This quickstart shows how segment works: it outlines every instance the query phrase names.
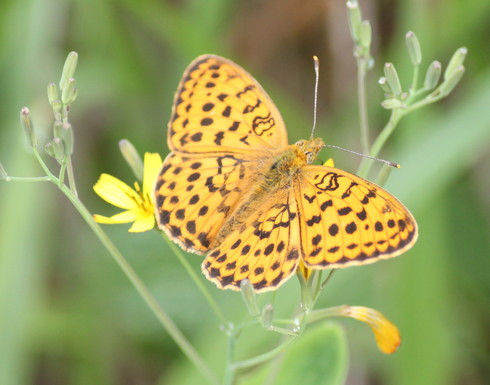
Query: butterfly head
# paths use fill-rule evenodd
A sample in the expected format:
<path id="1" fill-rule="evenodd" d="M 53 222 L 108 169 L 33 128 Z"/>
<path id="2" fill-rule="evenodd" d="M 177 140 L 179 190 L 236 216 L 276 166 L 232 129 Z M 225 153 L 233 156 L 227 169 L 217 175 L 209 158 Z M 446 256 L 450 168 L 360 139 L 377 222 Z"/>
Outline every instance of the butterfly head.
<path id="1" fill-rule="evenodd" d="M 324 141 L 320 138 L 314 138 L 309 140 L 300 140 L 297 142 L 295 144 L 299 157 L 304 158 L 305 163 L 310 164 L 316 160 L 318 152 L 325 146 Z"/>

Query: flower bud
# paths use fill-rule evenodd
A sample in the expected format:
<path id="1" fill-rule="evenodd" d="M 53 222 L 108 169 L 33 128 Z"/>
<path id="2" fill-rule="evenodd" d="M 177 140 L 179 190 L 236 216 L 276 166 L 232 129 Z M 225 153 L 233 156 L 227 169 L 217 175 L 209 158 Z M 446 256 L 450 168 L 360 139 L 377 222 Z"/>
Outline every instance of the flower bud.
<path id="1" fill-rule="evenodd" d="M 62 115 L 63 103 L 58 98 L 51 103 L 53 111 L 55 118 L 55 120 L 59 121 L 62 119 Z"/>
<path id="2" fill-rule="evenodd" d="M 21 110 L 20 114 L 20 118 L 22 126 L 23 126 L 28 143 L 31 147 L 36 147 L 37 145 L 37 138 L 34 131 L 34 128 L 32 120 L 29 109 L 27 107 L 23 107 Z"/>
<path id="3" fill-rule="evenodd" d="M 59 87 L 62 91 L 65 89 L 69 80 L 69 79 L 73 78 L 76 70 L 78 58 L 78 54 L 73 51 L 68 54 L 68 55 L 63 68 L 62 75 L 60 80 Z"/>
<path id="4" fill-rule="evenodd" d="M 402 91 L 400 81 L 396 70 L 393 64 L 391 63 L 386 63 L 384 67 L 384 71 L 386 80 L 389 87 L 394 95 L 396 96 L 400 95 Z"/>
<path id="5" fill-rule="evenodd" d="M 48 100 L 50 104 L 51 105 L 52 105 L 54 101 L 59 99 L 60 97 L 59 93 L 58 88 L 55 83 L 52 82 L 48 84 L 47 88 Z"/>
<path id="6" fill-rule="evenodd" d="M 272 305 L 271 304 L 267 304 L 263 309 L 262 314 L 262 326 L 266 329 L 270 329 L 272 326 L 273 319 L 274 313 L 274 309 Z"/>
<path id="7" fill-rule="evenodd" d="M 144 169 L 143 162 L 139 154 L 136 149 L 131 142 L 125 139 L 119 140 L 119 148 L 124 158 L 130 167 L 137 179 L 141 181 L 143 178 Z"/>
<path id="8" fill-rule="evenodd" d="M 252 285 L 248 279 L 243 279 L 240 283 L 242 297 L 246 305 L 249 314 L 253 317 L 259 317 L 260 313 L 258 306 L 254 289 Z"/>
<path id="9" fill-rule="evenodd" d="M 455 68 L 445 80 L 442 84 L 440 88 L 440 92 L 442 96 L 447 96 L 454 89 L 461 79 L 465 71 L 465 67 L 462 65 L 458 66 L 460 67 Z"/>
<path id="10" fill-rule="evenodd" d="M 406 106 L 405 105 L 401 100 L 394 98 L 389 98 L 391 99 L 387 99 L 381 102 L 381 106 L 386 109 L 390 109 L 389 110 L 397 108 L 403 108 Z"/>
<path id="11" fill-rule="evenodd" d="M 66 159 L 66 155 L 64 146 L 63 142 L 60 138 L 56 137 L 50 142 L 52 142 L 52 146 L 55 159 L 59 162 L 58 163 L 62 164 L 64 163 Z"/>
<path id="12" fill-rule="evenodd" d="M 378 83 L 384 92 L 388 94 L 392 94 L 392 91 L 388 85 L 385 77 L 380 77 L 380 80 L 379 78 Z"/>
<path id="13" fill-rule="evenodd" d="M 434 89 L 437 85 L 439 81 L 442 69 L 441 63 L 438 61 L 433 61 L 429 67 L 426 73 L 425 81 L 424 82 L 424 87 L 426 90 L 430 90 Z"/>
<path id="14" fill-rule="evenodd" d="M 53 158 L 55 158 L 54 148 L 53 145 L 53 141 L 50 141 L 46 143 L 44 148 L 47 154 Z"/>
<path id="15" fill-rule="evenodd" d="M 406 34 L 406 42 L 408 51 L 411 61 L 414 66 L 418 66 L 421 64 L 422 60 L 422 54 L 420 44 L 414 32 L 410 31 Z"/>
<path id="16" fill-rule="evenodd" d="M 350 317 L 366 323 L 370 326 L 375 337 L 378 348 L 385 354 L 391 354 L 395 352 L 400 345 L 401 339 L 399 332 L 396 326 L 388 320 L 379 312 L 373 309 L 359 306 L 344 306 L 343 309 L 344 316 Z"/>
<path id="17" fill-rule="evenodd" d="M 468 51 L 466 47 L 462 47 L 457 50 L 456 51 L 453 55 L 444 74 L 444 79 L 447 80 L 452 74 L 455 71 L 461 66 L 462 66 L 466 57 Z"/>
<path id="18" fill-rule="evenodd" d="M 362 19 L 361 12 L 357 0 L 351 0 L 347 2 L 348 14 L 349 27 L 351 36 L 353 40 L 356 44 L 360 42 L 361 27 Z"/>
<path id="19" fill-rule="evenodd" d="M 65 86 L 62 90 L 61 100 L 63 104 L 68 105 L 73 103 L 77 97 L 78 91 L 76 88 L 76 82 L 74 78 L 70 78 L 66 83 L 65 81 Z"/>
<path id="20" fill-rule="evenodd" d="M 73 153 L 74 139 L 73 131 L 72 127 L 70 123 L 67 122 L 62 124 L 62 127 L 60 131 L 60 136 L 58 137 L 62 140 L 65 152 L 65 156 L 69 156 Z"/>
<path id="21" fill-rule="evenodd" d="M 360 26 L 360 45 L 364 47 L 368 52 L 369 50 L 371 45 L 372 39 L 372 28 L 370 22 L 367 20 L 363 20 Z"/>

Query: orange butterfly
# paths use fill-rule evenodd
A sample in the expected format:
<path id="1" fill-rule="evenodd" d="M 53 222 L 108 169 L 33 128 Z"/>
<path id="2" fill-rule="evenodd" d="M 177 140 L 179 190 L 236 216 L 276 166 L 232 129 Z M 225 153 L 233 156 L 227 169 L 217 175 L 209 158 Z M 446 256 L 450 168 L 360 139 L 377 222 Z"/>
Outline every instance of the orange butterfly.
<path id="1" fill-rule="evenodd" d="M 177 91 L 168 130 L 168 144 L 171 151 L 164 162 L 156 183 L 156 216 L 160 227 L 185 250 L 206 255 L 202 267 L 205 276 L 221 288 L 239 290 L 241 280 L 247 278 L 258 292 L 276 289 L 293 274 L 301 260 L 308 269 L 340 268 L 370 263 L 399 255 L 413 246 L 417 237 L 417 225 L 412 215 L 396 198 L 375 184 L 337 168 L 313 164 L 324 143 L 321 139 L 301 140 L 292 145 L 288 145 L 286 128 L 279 112 L 267 94 L 253 77 L 239 66 L 227 59 L 212 55 L 204 55 L 194 60 L 185 71 Z"/>

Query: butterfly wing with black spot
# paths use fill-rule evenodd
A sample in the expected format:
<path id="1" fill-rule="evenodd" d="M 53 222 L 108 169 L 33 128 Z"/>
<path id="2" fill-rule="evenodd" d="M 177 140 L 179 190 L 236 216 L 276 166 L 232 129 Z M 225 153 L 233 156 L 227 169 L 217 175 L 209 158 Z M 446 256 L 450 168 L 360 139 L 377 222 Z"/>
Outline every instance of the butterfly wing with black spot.
<path id="1" fill-rule="evenodd" d="M 417 236 L 417 226 L 415 220 L 406 207 L 384 189 L 368 181 L 347 172 L 331 167 L 309 165 L 305 166 L 295 182 L 295 194 L 300 210 L 303 214 L 300 220 L 302 251 L 305 265 L 310 268 L 339 268 L 370 263 L 383 259 L 394 257 L 409 249 L 415 243 Z"/>
<path id="2" fill-rule="evenodd" d="M 191 63 L 185 72 L 176 93 L 169 127 L 168 144 L 171 151 L 195 154 L 206 154 L 216 152 L 227 152 L 253 155 L 256 150 L 262 148 L 277 149 L 287 146 L 287 132 L 279 112 L 270 98 L 255 79 L 238 65 L 222 57 L 211 55 L 205 55 L 199 57 Z"/>
<path id="3" fill-rule="evenodd" d="M 163 167 L 158 177 L 155 189 L 156 195 L 156 217 L 160 227 L 166 232 L 168 236 L 186 250 L 200 254 L 207 252 L 226 219 L 246 196 L 248 190 L 258 176 L 263 172 L 255 162 L 239 159 L 232 154 L 213 154 L 205 157 L 187 156 L 172 153 L 165 159 Z"/>
<path id="4" fill-rule="evenodd" d="M 210 252 L 203 262 L 202 267 L 204 275 L 219 287 L 225 289 L 239 290 L 241 281 L 246 278 L 251 282 L 256 292 L 263 292 L 276 289 L 290 277 L 295 271 L 300 259 L 299 218 L 298 209 L 292 189 L 277 190 L 266 202 L 255 201 L 255 206 L 251 207 L 251 215 L 215 249 Z"/>

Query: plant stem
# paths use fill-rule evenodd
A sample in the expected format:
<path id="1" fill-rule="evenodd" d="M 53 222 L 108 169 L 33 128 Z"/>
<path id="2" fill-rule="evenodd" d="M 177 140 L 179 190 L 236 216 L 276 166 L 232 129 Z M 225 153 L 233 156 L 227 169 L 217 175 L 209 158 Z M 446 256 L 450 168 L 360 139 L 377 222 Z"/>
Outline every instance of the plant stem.
<path id="1" fill-rule="evenodd" d="M 68 156 L 66 164 L 68 179 L 70 189 L 77 198 L 78 194 L 75 181 L 71 156 Z"/>
<path id="2" fill-rule="evenodd" d="M 358 103 L 360 126 L 361 145 L 362 153 L 367 154 L 369 150 L 369 126 L 367 106 L 366 82 L 367 66 L 367 62 L 365 58 L 362 57 L 357 59 L 357 73 L 358 95 Z"/>
<path id="3" fill-rule="evenodd" d="M 393 132 L 396 126 L 402 117 L 406 113 L 398 108 L 392 110 L 389 121 L 382 130 L 378 136 L 373 144 L 369 153 L 370 156 L 375 157 L 377 156 L 383 147 L 387 140 Z M 357 173 L 360 176 L 365 178 L 368 174 L 371 168 L 373 161 L 371 160 L 367 160 L 362 163 Z"/>
<path id="4" fill-rule="evenodd" d="M 232 331 L 234 332 L 229 333 L 228 338 L 227 351 L 225 371 L 223 381 L 223 385 L 233 385 L 234 381 L 235 373 L 235 368 L 233 363 L 235 350 L 236 331 Z"/>
<path id="5" fill-rule="evenodd" d="M 51 180 L 48 176 L 38 177 L 17 177 L 7 176 L 5 180 L 7 182 L 13 181 L 18 182 L 36 182 L 47 181 L 51 182 Z"/>
<path id="6" fill-rule="evenodd" d="M 234 370 L 242 369 L 258 365 L 274 358 L 279 354 L 282 353 L 285 348 L 297 338 L 292 337 L 287 339 L 287 340 L 276 347 L 267 352 L 247 360 L 237 362 L 233 364 Z"/>

